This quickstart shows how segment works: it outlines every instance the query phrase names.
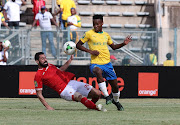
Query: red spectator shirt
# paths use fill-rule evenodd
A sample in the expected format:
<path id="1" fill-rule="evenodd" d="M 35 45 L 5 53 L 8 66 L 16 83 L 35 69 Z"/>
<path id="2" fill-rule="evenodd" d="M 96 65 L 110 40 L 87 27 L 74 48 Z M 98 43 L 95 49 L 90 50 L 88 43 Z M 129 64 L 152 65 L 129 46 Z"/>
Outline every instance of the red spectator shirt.
<path id="1" fill-rule="evenodd" d="M 34 79 L 35 87 L 36 90 L 42 90 L 43 88 L 43 84 L 51 88 L 60 94 L 64 89 L 70 80 L 74 79 L 75 75 L 75 74 L 72 73 L 59 70 L 57 67 L 51 64 L 47 64 L 49 65 L 45 68 L 38 69 L 37 73 L 36 74 Z"/>

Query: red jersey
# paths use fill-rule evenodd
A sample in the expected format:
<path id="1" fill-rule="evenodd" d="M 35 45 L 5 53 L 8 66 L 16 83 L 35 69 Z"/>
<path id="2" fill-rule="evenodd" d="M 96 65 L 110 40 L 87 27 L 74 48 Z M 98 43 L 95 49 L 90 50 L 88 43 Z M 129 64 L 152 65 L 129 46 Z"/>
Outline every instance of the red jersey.
<path id="1" fill-rule="evenodd" d="M 38 70 L 36 74 L 34 79 L 35 87 L 36 90 L 42 90 L 43 86 L 43 84 L 49 87 L 58 92 L 59 95 L 64 89 L 70 80 L 74 79 L 75 75 L 75 74 L 72 73 L 59 70 L 57 67 L 51 64 L 47 64 L 49 65 L 45 68 L 39 69 Z"/>

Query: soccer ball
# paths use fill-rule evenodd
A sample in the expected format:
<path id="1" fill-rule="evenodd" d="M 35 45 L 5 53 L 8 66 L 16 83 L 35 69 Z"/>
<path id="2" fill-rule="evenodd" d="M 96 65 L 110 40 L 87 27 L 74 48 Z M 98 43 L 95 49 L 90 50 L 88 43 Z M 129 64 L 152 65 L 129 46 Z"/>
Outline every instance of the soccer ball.
<path id="1" fill-rule="evenodd" d="M 67 55 L 73 55 L 75 53 L 76 49 L 76 44 L 74 42 L 70 41 L 69 41 L 65 43 L 63 47 L 64 51 Z"/>
<path id="2" fill-rule="evenodd" d="M 2 45 L 5 47 L 10 47 L 11 46 L 11 42 L 8 40 L 4 40 L 6 41 L 3 41 Z"/>

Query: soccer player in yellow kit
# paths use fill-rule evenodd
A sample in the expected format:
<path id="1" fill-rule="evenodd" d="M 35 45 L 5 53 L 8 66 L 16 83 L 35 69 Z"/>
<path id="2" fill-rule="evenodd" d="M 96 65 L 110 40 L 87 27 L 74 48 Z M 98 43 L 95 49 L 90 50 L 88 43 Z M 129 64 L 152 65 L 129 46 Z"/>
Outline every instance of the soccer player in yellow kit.
<path id="1" fill-rule="evenodd" d="M 126 45 L 130 42 L 132 37 L 131 36 L 127 36 L 123 43 L 119 44 L 114 44 L 112 40 L 111 39 L 110 35 L 102 30 L 103 20 L 103 16 L 101 15 L 94 15 L 93 18 L 93 25 L 94 29 L 87 31 L 84 35 L 79 41 L 76 46 L 77 48 L 78 49 L 87 52 L 91 54 L 91 60 L 90 69 L 93 74 L 97 77 L 98 83 L 100 89 L 103 93 L 106 99 L 106 104 L 110 104 L 111 102 L 116 105 L 117 109 L 121 111 L 124 110 L 123 106 L 119 103 L 119 99 L 120 95 L 119 87 L 117 84 L 117 77 L 114 70 L 112 65 L 110 61 L 110 53 L 107 45 L 108 45 L 114 50 L 118 49 Z M 107 91 L 106 84 L 104 80 L 105 77 L 108 82 L 109 82 L 112 88 L 112 91 L 113 99 L 110 97 Z M 89 49 L 86 48 L 82 45 L 86 42 L 88 42 L 89 48 Z"/>

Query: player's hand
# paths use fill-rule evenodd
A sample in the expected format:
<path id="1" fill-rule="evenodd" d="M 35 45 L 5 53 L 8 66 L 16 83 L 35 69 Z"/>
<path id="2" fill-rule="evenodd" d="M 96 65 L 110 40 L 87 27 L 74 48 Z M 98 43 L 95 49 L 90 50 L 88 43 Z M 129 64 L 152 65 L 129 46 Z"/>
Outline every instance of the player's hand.
<path id="1" fill-rule="evenodd" d="M 71 55 L 70 59 L 73 60 L 74 56 L 75 55 Z"/>
<path id="2" fill-rule="evenodd" d="M 129 35 L 125 38 L 124 43 L 126 46 L 130 41 L 131 43 L 132 39 L 131 35 Z"/>
<path id="3" fill-rule="evenodd" d="M 8 50 L 10 48 L 8 47 L 3 46 L 4 50 L 4 52 Z"/>
<path id="4" fill-rule="evenodd" d="M 91 51 L 90 54 L 97 56 L 99 55 L 99 51 L 95 50 L 93 51 Z"/>
<path id="5" fill-rule="evenodd" d="M 47 110 L 56 110 L 54 108 L 50 107 L 48 107 Z"/>
<path id="6" fill-rule="evenodd" d="M 68 22 L 67 25 L 69 26 L 74 24 L 72 22 Z"/>
<path id="7" fill-rule="evenodd" d="M 5 18 L 5 20 L 11 20 L 9 18 Z"/>
<path id="8" fill-rule="evenodd" d="M 53 17 L 56 16 L 56 13 L 53 13 L 52 15 Z"/>

